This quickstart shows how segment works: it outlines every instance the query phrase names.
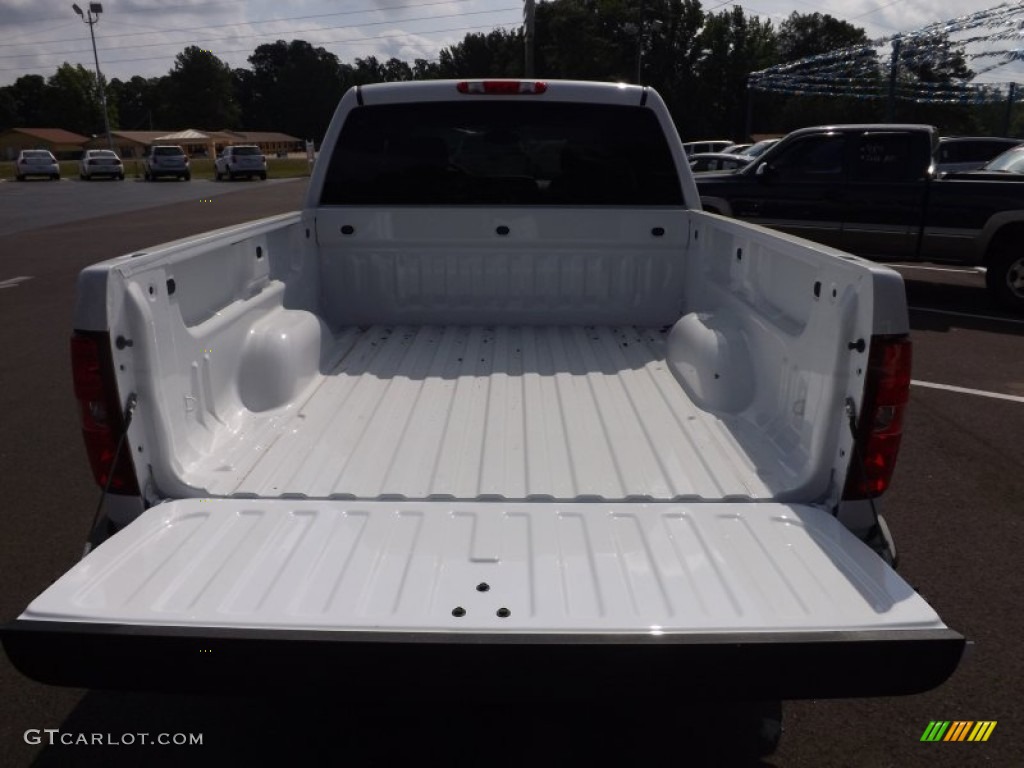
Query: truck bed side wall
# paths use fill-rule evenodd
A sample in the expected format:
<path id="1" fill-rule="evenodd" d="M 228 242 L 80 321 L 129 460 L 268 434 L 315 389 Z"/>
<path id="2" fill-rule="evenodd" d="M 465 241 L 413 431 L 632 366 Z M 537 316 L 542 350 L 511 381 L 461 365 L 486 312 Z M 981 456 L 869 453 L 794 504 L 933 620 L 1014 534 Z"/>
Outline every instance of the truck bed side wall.
<path id="1" fill-rule="evenodd" d="M 753 467 L 759 467 L 768 496 L 820 501 L 836 493 L 848 456 L 847 435 L 837 428 L 845 397 L 859 398 L 862 381 L 849 343 L 871 332 L 871 271 L 861 262 L 823 255 L 817 247 L 711 215 L 679 210 L 557 212 L 553 211 L 390 211 L 323 209 L 312 219 L 243 228 L 117 264 L 108 285 L 112 335 L 134 339 L 134 346 L 114 351 L 122 392 L 137 391 L 141 406 L 131 436 L 140 477 L 151 478 L 160 497 L 207 495 L 189 474 L 222 454 L 258 454 L 290 415 L 331 373 L 360 327 L 371 325 L 631 325 L 670 329 L 664 355 L 679 385 Z"/>

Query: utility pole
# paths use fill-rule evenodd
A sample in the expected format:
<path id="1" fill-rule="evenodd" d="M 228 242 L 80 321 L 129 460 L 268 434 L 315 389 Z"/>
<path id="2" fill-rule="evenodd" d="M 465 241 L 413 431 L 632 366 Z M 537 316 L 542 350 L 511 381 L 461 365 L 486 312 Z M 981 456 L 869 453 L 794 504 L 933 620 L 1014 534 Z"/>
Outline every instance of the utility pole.
<path id="1" fill-rule="evenodd" d="M 85 14 L 77 4 L 73 4 L 73 9 L 89 27 L 92 44 L 97 81 L 97 87 L 99 91 L 103 113 L 104 125 L 110 150 L 113 151 L 114 147 L 110 129 L 105 89 L 100 71 L 93 27 L 99 21 L 99 16 L 103 11 L 102 4 L 97 2 L 91 2 Z"/>
<path id="2" fill-rule="evenodd" d="M 525 58 L 524 77 L 531 78 L 535 76 L 534 51 L 535 19 L 535 0 L 525 0 L 524 11 L 524 30 Z"/>
<path id="3" fill-rule="evenodd" d="M 1012 124 L 1012 118 L 1016 92 L 1016 82 L 1010 82 L 1008 88 L 1007 106 L 1004 125 L 1003 136 L 1009 136 Z"/>
<path id="4" fill-rule="evenodd" d="M 642 73 L 643 69 L 643 58 L 644 48 L 651 42 L 653 31 L 663 26 L 663 22 L 656 19 L 648 21 L 646 18 L 641 18 L 640 24 L 636 26 L 637 40 L 637 59 L 636 84 L 641 84 Z"/>
<path id="5" fill-rule="evenodd" d="M 895 119 L 896 83 L 898 74 L 900 50 L 901 50 L 901 39 L 897 36 L 893 41 L 892 57 L 890 67 L 887 118 L 887 122 L 894 123 Z"/>

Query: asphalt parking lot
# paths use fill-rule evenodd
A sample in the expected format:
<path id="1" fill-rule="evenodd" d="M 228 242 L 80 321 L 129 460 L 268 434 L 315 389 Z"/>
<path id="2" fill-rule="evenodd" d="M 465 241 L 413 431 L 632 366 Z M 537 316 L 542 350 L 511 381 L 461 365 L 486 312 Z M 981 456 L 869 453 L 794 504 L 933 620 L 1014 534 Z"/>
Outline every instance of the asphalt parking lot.
<path id="1" fill-rule="evenodd" d="M 1024 752 L 1024 670 L 1021 554 L 1024 550 L 1023 458 L 1019 445 L 1024 429 L 1024 320 L 990 308 L 981 275 L 975 271 L 900 267 L 906 279 L 916 357 L 910 409 L 896 477 L 884 507 L 899 549 L 902 573 L 952 626 L 974 642 L 970 656 L 943 687 L 922 695 L 902 698 L 787 702 L 782 746 L 763 766 L 1019 766 Z M 240 765 L 335 763 L 346 765 L 635 765 L 640 764 L 729 765 L 730 717 L 679 694 L 689 712 L 653 712 L 640 701 L 607 701 L 557 706 L 546 704 L 549 691 L 537 691 L 537 705 L 474 705 L 475 695 L 501 697 L 483 680 L 454 681 L 467 693 L 467 704 L 456 708 L 399 702 L 369 706 L 347 699 L 343 689 L 330 701 L 294 696 L 239 698 L 106 693 L 47 687 L 22 678 L 0 653 L 0 766 Z M 70 385 L 68 342 L 76 274 L 89 263 L 179 237 L 299 207 L 305 181 L 270 183 L 0 184 L 0 475 L 0 622 L 15 618 L 30 600 L 78 559 L 98 493 L 89 476 Z M 64 746 L 25 742 L 27 729 L 57 729 L 75 734 L 202 733 L 203 746 Z M 921 743 L 921 735 L 931 720 L 997 720 L 997 726 L 986 743 Z M 71 216 L 23 224 L 36 208 L 51 209 L 30 196 L 56 193 Z M 107 189 L 126 206 L 145 195 L 185 195 L 125 211 Z"/>
<path id="2" fill-rule="evenodd" d="M 187 182 L 165 177 L 151 183 L 130 177 L 123 181 L 100 179 L 87 182 L 65 177 L 58 182 L 32 178 L 22 182 L 0 181 L 0 198 L 4 206 L 0 221 L 0 236 L 91 218 L 98 219 L 109 215 L 130 214 L 150 208 L 188 201 L 209 205 L 226 195 L 249 189 L 257 183 L 270 186 L 295 181 L 291 179 L 269 179 L 265 181 L 238 180 L 231 182 L 217 182 L 198 178 Z"/>

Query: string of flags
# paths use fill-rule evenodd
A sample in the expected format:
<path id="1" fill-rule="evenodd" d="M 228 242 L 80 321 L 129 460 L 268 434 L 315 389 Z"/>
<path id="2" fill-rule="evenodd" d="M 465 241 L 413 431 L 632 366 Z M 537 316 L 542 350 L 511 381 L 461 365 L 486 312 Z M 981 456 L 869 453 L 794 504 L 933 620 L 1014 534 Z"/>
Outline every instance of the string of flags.
<path id="1" fill-rule="evenodd" d="M 1024 0 L 1018 0 L 949 20 L 933 23 L 914 31 L 877 39 L 866 43 L 774 66 L 749 74 L 748 85 L 750 90 L 795 95 L 823 95 L 862 99 L 896 98 L 919 103 L 980 104 L 1006 101 L 1014 91 L 1016 83 L 977 83 L 972 80 L 1015 62 L 1024 62 Z"/>

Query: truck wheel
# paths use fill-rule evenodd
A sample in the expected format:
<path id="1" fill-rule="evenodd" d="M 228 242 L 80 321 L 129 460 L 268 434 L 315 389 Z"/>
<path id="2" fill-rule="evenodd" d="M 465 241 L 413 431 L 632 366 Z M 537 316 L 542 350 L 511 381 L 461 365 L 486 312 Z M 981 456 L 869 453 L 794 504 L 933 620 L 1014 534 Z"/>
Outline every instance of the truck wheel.
<path id="1" fill-rule="evenodd" d="M 1024 312 L 1024 250 L 1016 246 L 1005 245 L 988 260 L 986 275 L 986 285 L 994 300 L 1003 307 L 1020 312 Z"/>

